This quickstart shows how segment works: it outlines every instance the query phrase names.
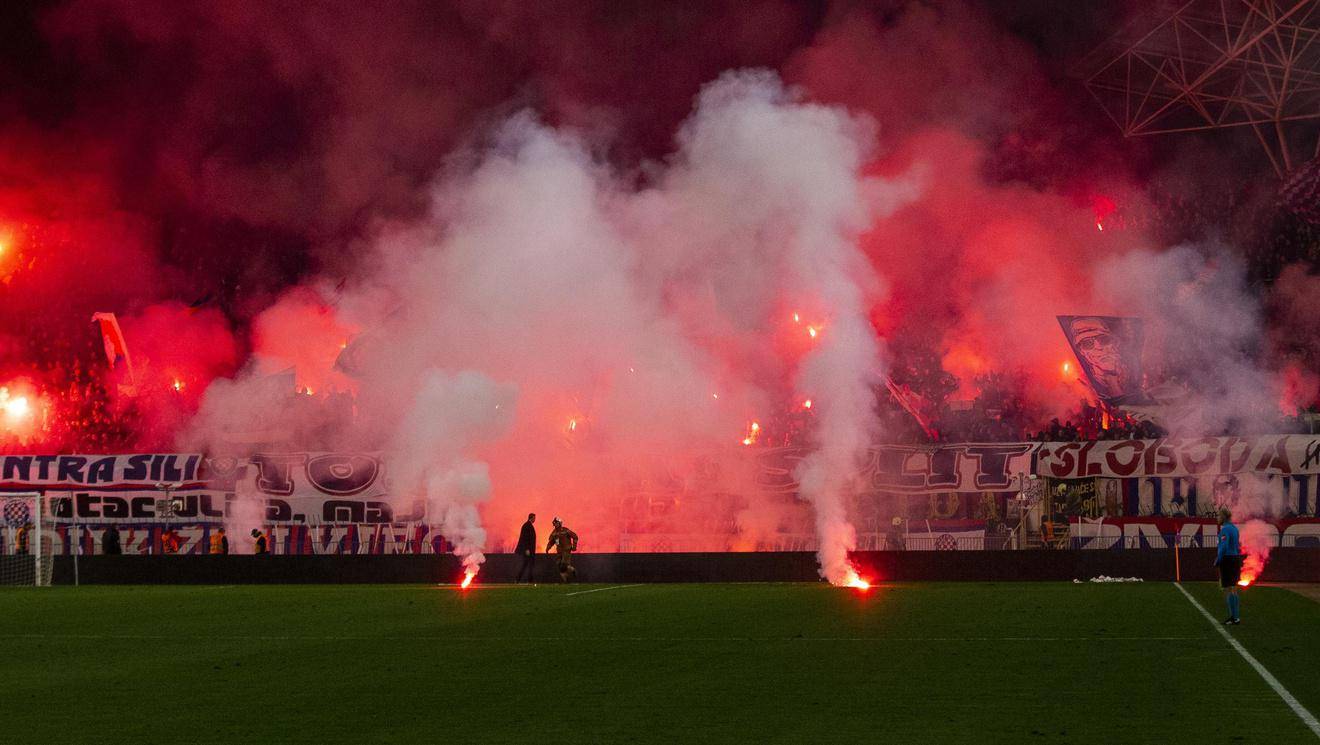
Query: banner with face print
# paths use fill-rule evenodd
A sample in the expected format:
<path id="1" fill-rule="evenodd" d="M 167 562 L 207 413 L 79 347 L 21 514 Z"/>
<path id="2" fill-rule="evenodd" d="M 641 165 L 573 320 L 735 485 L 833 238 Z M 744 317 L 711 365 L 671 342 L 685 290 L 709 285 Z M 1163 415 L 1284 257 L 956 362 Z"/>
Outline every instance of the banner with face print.
<path id="1" fill-rule="evenodd" d="M 1141 318 L 1105 316 L 1056 316 L 1088 382 L 1099 398 L 1110 405 L 1138 404 L 1143 402 L 1142 381 L 1142 362 L 1143 326 Z"/>

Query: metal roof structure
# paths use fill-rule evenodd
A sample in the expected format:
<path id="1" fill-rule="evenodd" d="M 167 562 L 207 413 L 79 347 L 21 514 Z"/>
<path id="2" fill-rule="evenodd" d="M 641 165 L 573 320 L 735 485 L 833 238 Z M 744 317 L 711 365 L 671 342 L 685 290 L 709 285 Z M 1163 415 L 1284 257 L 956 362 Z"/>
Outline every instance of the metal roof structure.
<path id="1" fill-rule="evenodd" d="M 1320 3 L 1316 0 L 1193 0 L 1176 3 L 1158 0 L 1083 61 L 1085 85 L 1126 137 L 1249 127 L 1265 150 L 1276 173 L 1281 179 L 1320 153 L 1320 35 Z"/>

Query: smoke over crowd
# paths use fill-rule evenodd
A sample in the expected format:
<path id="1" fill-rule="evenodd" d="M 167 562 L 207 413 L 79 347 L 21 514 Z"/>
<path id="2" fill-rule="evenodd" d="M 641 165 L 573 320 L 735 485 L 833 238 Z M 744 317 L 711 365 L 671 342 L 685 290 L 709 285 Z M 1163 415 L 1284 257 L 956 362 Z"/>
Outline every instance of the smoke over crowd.
<path id="1" fill-rule="evenodd" d="M 1120 140 L 1062 69 L 1127 18 L 1120 6 L 1095 3 L 1074 28 L 1044 32 L 1048 4 L 1016 2 L 997 13 L 972 2 L 623 4 L 331 3 L 292 11 L 246 0 L 225 3 L 74 1 L 13 5 L 1 69 L 0 170 L 0 387 L 5 451 L 121 452 L 159 448 L 226 453 L 271 447 L 381 452 L 396 489 L 419 496 L 470 564 L 527 511 L 564 514 L 589 546 L 593 529 L 617 524 L 621 483 L 638 492 L 689 477 L 720 452 L 791 440 L 809 451 L 798 470 L 804 504 L 738 503 L 727 518 L 735 548 L 783 521 L 815 525 L 824 576 L 843 582 L 853 533 L 845 505 L 857 459 L 871 442 L 914 438 L 913 420 L 890 399 L 886 381 L 913 395 L 938 438 L 1020 439 L 1080 417 L 1097 400 L 1075 371 L 1056 314 L 1144 318 L 1147 387 L 1166 394 L 1179 434 L 1267 431 L 1316 402 L 1312 264 L 1298 251 L 1280 250 L 1269 176 L 1224 183 L 1203 150 Z M 110 365 L 89 317 L 115 312 L 133 365 Z M 1184 202 L 1224 198 L 1235 206 L 1207 215 Z M 751 475 L 726 467 L 722 486 L 736 492 Z"/>

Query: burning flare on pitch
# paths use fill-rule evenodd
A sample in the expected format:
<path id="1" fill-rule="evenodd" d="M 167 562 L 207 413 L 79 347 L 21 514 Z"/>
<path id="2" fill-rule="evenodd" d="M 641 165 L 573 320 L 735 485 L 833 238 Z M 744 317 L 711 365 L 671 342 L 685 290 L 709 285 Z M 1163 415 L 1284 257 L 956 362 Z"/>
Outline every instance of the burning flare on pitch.
<path id="1" fill-rule="evenodd" d="M 1238 583 L 1239 587 L 1247 587 L 1254 583 L 1261 573 L 1264 567 L 1264 561 L 1261 555 L 1254 553 L 1249 553 L 1244 559 Z"/>
<path id="2" fill-rule="evenodd" d="M 477 568 L 467 568 L 464 578 L 461 582 L 460 587 L 462 589 L 467 589 L 472 583 L 477 573 Z"/>
<path id="3" fill-rule="evenodd" d="M 844 578 L 842 586 L 862 590 L 869 590 L 871 586 L 870 582 L 862 578 L 854 568 L 850 566 Z"/>
<path id="4" fill-rule="evenodd" d="M 1260 576 L 1269 559 L 1269 555 L 1278 539 L 1270 525 L 1262 520 L 1253 518 L 1241 525 L 1241 549 L 1245 552 L 1238 582 L 1239 587 L 1247 587 L 1254 583 Z"/>

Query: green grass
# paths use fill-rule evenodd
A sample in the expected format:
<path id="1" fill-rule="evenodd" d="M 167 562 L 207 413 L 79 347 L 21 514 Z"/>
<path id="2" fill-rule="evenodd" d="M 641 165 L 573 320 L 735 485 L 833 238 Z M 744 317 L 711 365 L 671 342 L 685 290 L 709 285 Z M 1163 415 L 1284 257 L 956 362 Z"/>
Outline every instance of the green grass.
<path id="1" fill-rule="evenodd" d="M 0 591 L 0 742 L 215 742 L 692 743 L 702 742 L 871 743 L 1297 743 L 1317 740 L 1173 585 L 1032 584 L 896 584 L 860 594 L 819 585 L 650 585 L 568 596 L 601 586 L 479 587 L 470 591 L 416 586 L 70 587 Z M 1312 712 L 1320 712 L 1320 605 L 1278 588 L 1252 588 L 1243 602 L 1244 624 L 1232 631 Z M 1222 612 L 1217 587 L 1188 586 L 1216 617 Z"/>

